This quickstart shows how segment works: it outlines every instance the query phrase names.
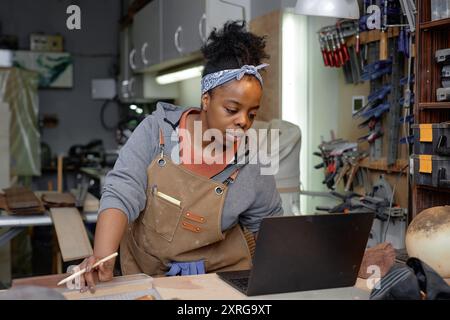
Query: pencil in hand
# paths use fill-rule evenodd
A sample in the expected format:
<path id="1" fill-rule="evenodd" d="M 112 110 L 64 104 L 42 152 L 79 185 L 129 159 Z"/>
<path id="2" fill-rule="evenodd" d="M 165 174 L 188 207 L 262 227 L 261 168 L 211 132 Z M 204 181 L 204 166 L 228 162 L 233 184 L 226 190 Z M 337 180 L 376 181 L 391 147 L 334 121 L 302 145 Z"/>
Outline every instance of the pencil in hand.
<path id="1" fill-rule="evenodd" d="M 86 268 L 83 268 L 83 269 L 75 273 L 60 281 L 57 285 L 58 286 L 65 283 L 70 281 L 86 272 Z M 92 269 L 98 266 L 102 263 L 111 259 L 117 256 L 119 254 L 116 252 L 96 262 L 92 267 Z"/>

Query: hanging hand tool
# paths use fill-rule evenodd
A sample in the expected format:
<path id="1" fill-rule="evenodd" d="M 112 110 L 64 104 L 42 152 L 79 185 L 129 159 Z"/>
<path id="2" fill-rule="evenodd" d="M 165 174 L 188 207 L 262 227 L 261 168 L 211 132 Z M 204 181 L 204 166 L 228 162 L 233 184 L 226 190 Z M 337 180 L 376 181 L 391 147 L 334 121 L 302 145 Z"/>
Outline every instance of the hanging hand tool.
<path id="1" fill-rule="evenodd" d="M 321 50 L 324 63 L 324 64 L 327 68 L 329 65 L 327 53 L 324 42 L 320 33 L 319 34 L 319 40 L 320 48 Z"/>
<path id="2" fill-rule="evenodd" d="M 400 119 L 400 123 L 404 123 L 413 124 L 414 122 L 414 115 L 409 115 L 405 117 L 403 117 Z"/>
<path id="3" fill-rule="evenodd" d="M 408 41 L 408 54 L 407 69 L 407 73 L 406 88 L 404 92 L 404 100 L 402 104 L 403 108 L 410 108 L 413 103 L 414 105 L 414 95 L 412 92 L 411 88 L 411 84 L 414 80 L 414 75 L 412 75 L 412 62 L 413 64 L 412 58 L 413 54 L 412 53 L 412 45 L 413 47 L 412 39 L 412 35 L 410 35 L 407 41 Z M 402 80 L 400 80 L 400 85 L 402 82 Z"/>
<path id="4" fill-rule="evenodd" d="M 362 160 L 362 158 L 358 157 L 357 158 L 353 158 L 349 159 L 349 161 L 351 168 L 347 181 L 346 185 L 345 186 L 345 190 L 346 192 L 350 191 L 351 188 L 355 177 L 356 177 L 356 173 L 357 173 L 360 167 L 360 164 Z"/>
<path id="5" fill-rule="evenodd" d="M 337 48 L 334 40 L 333 35 L 330 31 L 327 35 L 329 40 L 331 41 L 332 50 L 332 54 L 335 68 L 336 67 L 341 67 L 340 61 L 337 52 Z"/>
<path id="6" fill-rule="evenodd" d="M 364 129 L 362 128 L 368 127 L 370 131 L 374 130 L 376 128 L 376 124 L 381 120 L 380 118 L 372 117 L 359 124 L 358 127 L 360 129 Z"/>
<path id="7" fill-rule="evenodd" d="M 333 188 L 332 188 L 333 190 L 337 188 L 340 182 L 344 177 L 351 169 L 351 165 L 346 161 L 344 160 L 345 162 L 341 169 L 340 169 L 338 174 L 335 180 Z"/>
<path id="8" fill-rule="evenodd" d="M 339 37 L 337 34 L 337 32 L 333 33 L 332 34 L 336 41 L 336 54 L 339 60 L 340 66 L 343 66 L 347 60 L 346 60 L 344 56 L 343 49 L 341 46 L 340 42 Z"/>
<path id="9" fill-rule="evenodd" d="M 365 136 L 358 138 L 358 142 L 366 142 L 366 141 L 370 144 L 372 144 L 378 139 L 382 137 L 384 133 L 383 132 L 382 130 L 378 130 L 373 132 Z"/>
<path id="10" fill-rule="evenodd" d="M 401 138 L 400 140 L 400 144 L 412 144 L 414 143 L 414 139 L 415 139 L 414 135 L 409 135 L 411 136 Z"/>
<path id="11" fill-rule="evenodd" d="M 360 52 L 360 30 L 358 25 L 357 30 L 357 32 L 355 38 L 355 50 L 358 55 Z"/>
<path id="12" fill-rule="evenodd" d="M 410 32 L 412 33 L 415 32 L 416 24 L 416 16 L 417 12 L 415 2 L 415 0 L 399 0 L 403 13 L 407 18 Z"/>
<path id="13" fill-rule="evenodd" d="M 378 106 L 367 111 L 360 115 L 364 118 L 369 118 L 374 117 L 378 118 L 381 117 L 382 114 L 389 111 L 391 106 L 390 103 L 385 103 L 378 105 Z"/>
<path id="14" fill-rule="evenodd" d="M 341 45 L 342 50 L 344 58 L 344 59 L 346 62 L 350 60 L 350 57 L 348 49 L 339 23 L 337 25 L 336 32 Z"/>
<path id="15" fill-rule="evenodd" d="M 327 35 L 321 33 L 321 36 L 323 41 L 325 45 L 326 50 L 328 59 L 328 66 L 331 67 L 335 67 L 334 57 L 329 43 Z"/>
<path id="16" fill-rule="evenodd" d="M 374 80 L 386 74 L 388 74 L 392 72 L 392 60 L 380 60 L 382 61 L 377 61 L 368 65 L 365 66 L 362 73 L 361 78 L 366 81 L 369 80 Z"/>
<path id="17" fill-rule="evenodd" d="M 402 27 L 399 34 L 398 41 L 398 52 L 403 53 L 406 58 L 409 58 L 410 51 L 409 38 L 408 33 L 404 27 Z"/>

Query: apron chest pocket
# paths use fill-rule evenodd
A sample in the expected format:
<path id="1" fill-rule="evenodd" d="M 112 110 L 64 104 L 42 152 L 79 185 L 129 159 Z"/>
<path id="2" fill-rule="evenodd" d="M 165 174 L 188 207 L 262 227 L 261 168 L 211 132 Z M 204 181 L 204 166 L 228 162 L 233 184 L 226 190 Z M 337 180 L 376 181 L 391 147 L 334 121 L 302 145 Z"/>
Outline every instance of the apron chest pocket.
<path id="1" fill-rule="evenodd" d="M 148 195 L 149 207 L 143 219 L 144 224 L 152 229 L 162 237 L 170 242 L 173 240 L 174 234 L 178 226 L 182 211 L 180 201 L 166 194 L 161 192 L 154 188 Z"/>

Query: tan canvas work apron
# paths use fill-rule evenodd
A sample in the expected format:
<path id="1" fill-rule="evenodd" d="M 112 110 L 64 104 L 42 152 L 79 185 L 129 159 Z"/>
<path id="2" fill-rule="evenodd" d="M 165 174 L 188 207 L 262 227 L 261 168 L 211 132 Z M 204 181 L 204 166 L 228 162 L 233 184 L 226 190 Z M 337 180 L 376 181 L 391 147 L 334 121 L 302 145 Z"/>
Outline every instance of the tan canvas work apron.
<path id="1" fill-rule="evenodd" d="M 121 267 L 123 275 L 139 273 L 145 273 L 152 276 L 165 274 L 168 270 L 171 262 L 186 262 L 204 260 L 206 272 L 210 272 L 251 269 L 251 252 L 254 248 L 254 238 L 250 232 L 244 232 L 238 224 L 223 233 L 221 227 L 221 217 L 228 184 L 234 180 L 237 171 L 223 183 L 218 182 L 196 174 L 174 163 L 164 155 L 164 140 L 160 132 L 160 155 L 152 161 L 147 170 L 148 180 L 146 208 L 133 223 L 129 226 L 121 243 L 120 252 Z"/>

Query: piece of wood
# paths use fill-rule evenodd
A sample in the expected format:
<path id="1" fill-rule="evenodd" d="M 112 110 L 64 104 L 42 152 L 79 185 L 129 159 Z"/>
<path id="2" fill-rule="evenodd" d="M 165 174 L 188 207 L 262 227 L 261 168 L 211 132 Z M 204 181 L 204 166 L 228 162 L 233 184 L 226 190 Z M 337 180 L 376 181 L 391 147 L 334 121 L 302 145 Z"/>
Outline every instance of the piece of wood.
<path id="1" fill-rule="evenodd" d="M 81 216 L 79 212 L 76 208 L 50 208 L 50 214 L 54 224 L 63 261 L 69 261 L 81 259 L 89 256 L 93 254 L 92 246 L 90 242 Z"/>
<path id="2" fill-rule="evenodd" d="M 388 43 L 388 35 L 386 31 L 382 31 L 380 35 L 380 60 L 387 60 L 389 56 Z"/>
<path id="3" fill-rule="evenodd" d="M 429 109 L 450 109 L 450 102 L 421 102 L 423 103 L 419 103 L 419 108 L 420 110 Z"/>
<path id="4" fill-rule="evenodd" d="M 9 105 L 0 101 L 0 189 L 6 188 L 10 186 L 10 131 L 10 125 L 11 113 L 9 109 Z"/>
<path id="5" fill-rule="evenodd" d="M 159 294 L 153 289 L 153 278 L 145 274 L 136 274 L 134 275 L 115 277 L 110 281 L 107 282 L 97 283 L 95 292 L 93 293 L 88 291 L 82 293 L 76 289 L 70 289 L 66 288 L 62 289 L 56 289 L 60 292 L 69 300 L 80 300 L 103 299 L 126 300 L 134 300 L 141 297 L 150 295 L 157 299 L 159 298 Z"/>
<path id="6" fill-rule="evenodd" d="M 86 195 L 85 201 L 83 207 L 83 212 L 97 212 L 99 208 L 100 204 L 100 203 L 99 199 L 90 193 L 88 192 Z M 71 191 L 72 195 L 76 196 L 76 189 L 71 189 Z"/>
<path id="7" fill-rule="evenodd" d="M 207 274 L 199 276 L 168 277 L 154 278 L 154 286 L 163 299 L 199 300 L 220 299 L 232 299 L 237 300 L 244 299 L 246 296 L 233 288 L 220 279 L 216 274 Z"/>
<path id="8" fill-rule="evenodd" d="M 425 23 L 420 23 L 419 28 L 422 31 L 427 31 L 431 29 L 438 29 L 443 28 L 448 30 L 448 29 L 450 26 L 450 18 L 445 18 L 447 19 L 441 19 L 433 21 L 423 22 Z"/>
<path id="9" fill-rule="evenodd" d="M 100 203 L 99 199 L 90 193 L 87 193 L 83 208 L 83 211 L 86 212 L 97 212 L 99 208 L 100 204 Z"/>
<path id="10" fill-rule="evenodd" d="M 63 191 L 63 156 L 61 155 L 59 155 L 57 159 L 57 192 L 62 193 Z"/>
<path id="11" fill-rule="evenodd" d="M 373 170 L 379 171 L 383 171 L 388 173 L 395 172 L 399 173 L 402 172 L 405 174 L 407 173 L 406 167 L 408 166 L 409 162 L 407 159 L 398 159 L 394 165 L 390 166 L 387 165 L 387 161 L 386 158 L 372 161 L 368 158 L 363 159 L 360 164 L 361 167 Z"/>
<path id="12" fill-rule="evenodd" d="M 45 192 L 47 193 L 42 194 L 41 198 L 44 203 L 47 207 L 74 207 L 75 205 L 75 197 L 70 193 L 49 192 Z"/>
<path id="13" fill-rule="evenodd" d="M 17 279 L 13 279 L 11 285 L 12 288 L 19 286 L 37 286 L 49 288 L 58 288 L 57 283 L 66 277 L 70 275 L 71 274 L 65 273 L 63 274 L 49 275 L 33 277 L 21 278 Z"/>
<path id="14" fill-rule="evenodd" d="M 370 267 L 375 265 L 380 268 L 380 276 L 384 277 L 395 263 L 396 253 L 391 243 L 385 243 L 387 242 L 376 245 L 375 247 L 366 249 L 363 258 L 358 275 L 359 278 L 367 279 L 373 276 Z"/>
<path id="15" fill-rule="evenodd" d="M 365 31 L 360 33 L 360 45 L 368 44 L 368 43 L 380 41 L 382 31 L 380 30 L 371 30 L 369 31 Z M 389 38 L 398 37 L 400 32 L 400 28 L 398 27 L 387 28 L 389 29 L 386 31 L 388 39 Z M 347 46 L 355 46 L 356 42 L 356 36 L 351 36 L 346 39 L 346 42 Z"/>
<path id="16" fill-rule="evenodd" d="M 42 203 L 30 189 L 22 187 L 15 187 L 11 188 L 4 189 L 5 192 L 6 202 L 9 212 L 16 215 L 23 215 L 42 214 L 46 211 Z"/>
<path id="17" fill-rule="evenodd" d="M 18 279 L 14 279 L 12 282 L 12 288 L 15 288 L 19 286 L 39 286 L 54 289 L 63 294 L 66 299 L 71 300 L 113 299 L 118 300 L 155 300 L 160 299 L 160 295 L 153 288 L 153 278 L 145 274 L 138 274 L 125 276 L 115 277 L 110 281 L 106 282 L 97 283 L 95 293 L 91 293 L 88 291 L 83 293 L 82 294 L 78 288 L 58 287 L 57 283 L 71 274 L 65 273 L 63 274 L 42 276 Z"/>

